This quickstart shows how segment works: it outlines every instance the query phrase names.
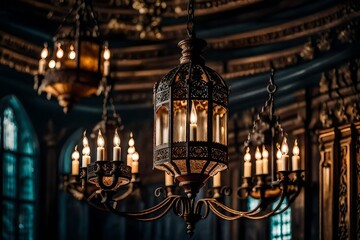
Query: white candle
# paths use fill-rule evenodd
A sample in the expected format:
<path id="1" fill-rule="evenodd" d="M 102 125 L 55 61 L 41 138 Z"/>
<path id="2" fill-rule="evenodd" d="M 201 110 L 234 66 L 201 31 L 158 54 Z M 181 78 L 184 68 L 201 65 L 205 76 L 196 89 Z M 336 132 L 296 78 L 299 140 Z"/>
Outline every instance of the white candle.
<path id="1" fill-rule="evenodd" d="M 213 187 L 221 187 L 221 172 L 218 172 L 215 176 L 214 174 L 213 181 Z"/>
<path id="2" fill-rule="evenodd" d="M 135 148 L 134 146 L 135 142 L 133 138 L 133 134 L 134 133 L 130 132 L 130 138 L 128 142 L 129 145 L 127 157 L 127 165 L 131 167 L 132 165 L 133 157 L 134 152 L 135 154 Z"/>
<path id="3" fill-rule="evenodd" d="M 110 63 L 108 60 L 105 60 L 104 63 L 104 69 L 103 74 L 104 76 L 108 76 L 109 75 Z"/>
<path id="4" fill-rule="evenodd" d="M 184 141 L 183 137 L 184 135 L 183 130 L 183 126 L 180 125 L 179 130 L 179 140 L 180 142 Z"/>
<path id="5" fill-rule="evenodd" d="M 196 141 L 197 136 L 197 115 L 194 102 L 192 102 L 192 104 L 190 116 L 190 141 Z"/>
<path id="6" fill-rule="evenodd" d="M 79 157 L 80 157 L 79 153 L 77 149 L 77 145 L 76 145 L 74 150 L 72 154 L 72 175 L 79 175 Z"/>
<path id="7" fill-rule="evenodd" d="M 173 177 L 165 172 L 165 186 L 174 186 L 174 182 Z"/>
<path id="8" fill-rule="evenodd" d="M 132 156 L 132 172 L 133 174 L 137 174 L 139 171 L 139 155 L 136 151 Z"/>
<path id="9" fill-rule="evenodd" d="M 115 129 L 115 132 L 113 141 L 114 145 L 113 150 L 113 161 L 119 161 L 121 158 L 121 147 L 119 146 L 120 144 L 120 138 L 118 134 L 117 129 Z"/>
<path id="10" fill-rule="evenodd" d="M 287 139 L 285 136 L 284 138 L 281 149 L 282 155 L 281 162 L 282 160 L 281 165 L 283 170 L 286 171 L 288 170 L 288 158 L 289 160 L 288 152 L 288 148 Z"/>
<path id="11" fill-rule="evenodd" d="M 299 155 L 300 151 L 298 145 L 297 140 L 296 138 L 293 149 L 292 164 L 292 170 L 295 171 L 300 169 L 300 157 Z"/>
<path id="12" fill-rule="evenodd" d="M 261 159 L 261 154 L 259 149 L 257 146 L 255 154 L 256 164 L 256 175 L 261 175 L 262 173 L 263 167 L 263 163 Z"/>
<path id="13" fill-rule="evenodd" d="M 249 147 L 247 147 L 246 154 L 244 156 L 244 177 L 251 177 L 251 156 L 249 152 L 250 151 Z"/>
<path id="14" fill-rule="evenodd" d="M 75 158 L 72 162 L 72 175 L 79 175 L 79 160 L 75 160 Z"/>
<path id="15" fill-rule="evenodd" d="M 282 154 L 278 146 L 277 155 L 276 153 L 277 159 L 276 161 L 277 165 L 277 171 L 284 171 L 285 169 L 285 167 L 284 162 L 282 158 Z"/>
<path id="16" fill-rule="evenodd" d="M 264 145 L 263 147 L 262 155 L 263 161 L 262 159 L 263 163 L 263 174 L 269 174 L 268 165 L 268 156 L 269 154 Z"/>
<path id="17" fill-rule="evenodd" d="M 216 121 L 215 136 L 215 142 L 220 143 L 220 115 L 218 114 L 216 114 Z"/>
<path id="18" fill-rule="evenodd" d="M 85 129 L 83 136 L 82 145 L 83 143 L 82 155 L 83 153 L 82 160 L 82 167 L 87 167 L 87 165 L 89 165 L 91 160 L 90 155 L 90 148 L 88 144 L 88 140 L 86 136 L 86 131 Z"/>
<path id="19" fill-rule="evenodd" d="M 38 73 L 40 74 L 44 74 L 46 69 L 46 60 L 44 59 L 40 59 L 39 62 L 39 66 Z"/>
<path id="20" fill-rule="evenodd" d="M 102 161 L 105 160 L 105 151 L 104 146 L 105 144 L 104 139 L 101 133 L 101 130 L 99 129 L 97 141 L 97 146 L 98 144 L 97 151 L 97 159 L 98 161 Z"/>

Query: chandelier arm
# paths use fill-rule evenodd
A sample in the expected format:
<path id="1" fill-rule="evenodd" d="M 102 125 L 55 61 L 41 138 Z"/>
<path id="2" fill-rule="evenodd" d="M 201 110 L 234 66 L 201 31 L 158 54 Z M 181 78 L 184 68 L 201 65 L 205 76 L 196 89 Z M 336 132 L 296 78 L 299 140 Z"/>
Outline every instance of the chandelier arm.
<path id="1" fill-rule="evenodd" d="M 297 191 L 293 194 L 289 194 L 288 197 L 287 206 L 282 209 L 278 211 L 273 215 L 275 215 L 279 214 L 287 210 L 295 200 L 297 198 L 301 191 L 302 187 L 301 185 L 298 185 Z"/>
<path id="2" fill-rule="evenodd" d="M 107 208 L 102 205 L 104 204 L 97 204 L 95 203 L 95 199 L 99 196 L 97 196 L 98 194 L 96 190 L 95 192 L 93 192 L 88 198 L 87 196 L 87 200 L 86 200 L 89 205 L 97 209 L 98 210 L 104 211 L 108 211 L 108 209 Z"/>
<path id="3" fill-rule="evenodd" d="M 153 221 L 159 219 L 168 213 L 174 205 L 174 203 L 181 197 L 179 196 L 170 196 L 166 198 L 162 201 L 162 202 L 155 206 L 151 208 L 136 212 L 121 212 L 117 210 L 113 206 L 110 201 L 106 201 L 104 204 L 109 211 L 117 215 L 122 216 L 129 217 L 137 220 L 146 222 L 147 221 Z M 157 212 L 162 211 L 159 213 Z M 154 216 L 152 215 L 157 214 Z"/>
<path id="4" fill-rule="evenodd" d="M 123 200 L 129 196 L 134 190 L 134 185 L 131 183 L 130 183 L 128 188 L 127 191 L 120 195 L 116 196 L 116 193 L 115 196 L 113 198 L 114 201 L 118 202 Z"/>
<path id="5" fill-rule="evenodd" d="M 239 219 L 245 216 L 240 212 L 237 214 L 230 216 L 227 215 L 222 213 L 218 210 L 219 207 L 224 210 L 227 210 L 224 208 L 229 208 L 224 205 L 220 203 L 219 202 L 215 203 L 211 201 L 208 201 L 209 205 L 208 205 L 210 210 L 217 216 L 225 220 L 231 221 Z M 228 212 L 232 214 L 234 213 Z M 214 206 L 215 205 L 217 206 Z"/>
<path id="6" fill-rule="evenodd" d="M 198 201 L 195 206 L 195 213 L 201 216 L 201 219 L 206 219 L 208 217 L 209 213 L 209 203 L 205 200 L 202 199 L 198 200 Z M 204 214 L 201 214 L 202 207 L 204 207 L 205 211 Z"/>

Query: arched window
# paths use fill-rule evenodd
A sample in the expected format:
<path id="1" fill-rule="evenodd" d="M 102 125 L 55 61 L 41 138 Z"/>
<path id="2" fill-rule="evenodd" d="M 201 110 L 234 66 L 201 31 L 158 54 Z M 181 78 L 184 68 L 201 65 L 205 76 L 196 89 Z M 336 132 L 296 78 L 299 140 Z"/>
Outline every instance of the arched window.
<path id="1" fill-rule="evenodd" d="M 28 118 L 23 108 L 18 100 L 13 96 L 9 96 L 1 100 L 0 105 L 0 161 L 2 180 L 0 185 L 1 189 L 1 196 L 0 200 L 2 207 L 2 240 L 16 240 L 21 239 L 28 240 L 35 239 L 35 234 L 34 229 L 36 221 L 35 216 L 36 177 L 35 170 L 35 165 L 37 157 L 38 146 L 36 137 Z"/>

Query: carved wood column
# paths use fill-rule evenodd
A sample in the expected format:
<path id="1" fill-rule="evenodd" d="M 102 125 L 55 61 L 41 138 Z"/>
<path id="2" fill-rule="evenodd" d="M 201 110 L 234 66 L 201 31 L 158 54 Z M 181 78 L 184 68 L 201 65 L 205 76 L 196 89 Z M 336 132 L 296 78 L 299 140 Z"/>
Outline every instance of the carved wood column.
<path id="1" fill-rule="evenodd" d="M 360 209 L 360 199 L 359 194 L 360 190 L 359 169 L 360 163 L 359 148 L 360 122 L 352 124 L 348 124 L 321 131 L 319 133 L 321 162 L 319 163 L 320 191 L 320 239 L 328 240 L 337 239 L 359 239 L 360 233 L 360 217 L 359 213 Z"/>

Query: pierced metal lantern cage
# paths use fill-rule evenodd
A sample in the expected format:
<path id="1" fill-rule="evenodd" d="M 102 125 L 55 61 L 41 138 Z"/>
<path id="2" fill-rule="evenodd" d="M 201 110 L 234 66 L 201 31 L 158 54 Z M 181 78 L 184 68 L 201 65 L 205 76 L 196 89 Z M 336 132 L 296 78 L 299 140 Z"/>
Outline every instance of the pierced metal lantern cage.
<path id="1" fill-rule="evenodd" d="M 199 190 L 210 177 L 227 168 L 228 164 L 227 132 L 228 100 L 229 91 L 225 82 L 219 74 L 205 65 L 201 54 L 206 45 L 206 41 L 199 39 L 188 39 L 181 41 L 178 45 L 182 50 L 182 56 L 180 60 L 180 65 L 173 69 L 159 82 L 154 85 L 154 156 L 153 163 L 155 168 L 164 171 L 173 176 L 189 197 L 195 197 Z"/>

